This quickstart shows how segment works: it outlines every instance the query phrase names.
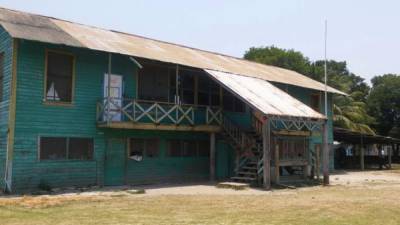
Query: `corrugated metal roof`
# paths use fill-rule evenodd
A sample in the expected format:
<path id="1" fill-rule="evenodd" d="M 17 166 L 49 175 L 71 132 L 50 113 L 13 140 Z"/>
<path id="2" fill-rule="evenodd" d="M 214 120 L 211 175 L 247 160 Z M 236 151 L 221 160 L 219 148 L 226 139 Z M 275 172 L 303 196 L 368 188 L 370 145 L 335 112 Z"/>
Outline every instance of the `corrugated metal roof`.
<path id="1" fill-rule="evenodd" d="M 260 64 L 242 59 L 183 46 L 155 40 L 135 35 L 112 31 L 66 21 L 58 19 L 1 8 L 0 9 L 0 23 L 4 28 L 12 37 L 17 38 L 84 48 L 128 55 L 199 68 L 226 72 L 246 76 L 259 78 L 265 80 L 282 83 L 323 91 L 325 90 L 323 84 L 303 75 L 293 71 L 277 67 Z M 330 87 L 327 88 L 329 92 L 346 95 L 345 93 Z"/>
<path id="2" fill-rule="evenodd" d="M 267 81 L 257 78 L 243 76 L 210 70 L 204 70 L 209 74 L 218 82 L 226 88 L 236 94 L 250 105 L 266 115 L 299 117 L 303 118 L 324 119 L 327 117 L 315 111 L 311 108 L 298 100 L 287 93 L 276 87 Z"/>

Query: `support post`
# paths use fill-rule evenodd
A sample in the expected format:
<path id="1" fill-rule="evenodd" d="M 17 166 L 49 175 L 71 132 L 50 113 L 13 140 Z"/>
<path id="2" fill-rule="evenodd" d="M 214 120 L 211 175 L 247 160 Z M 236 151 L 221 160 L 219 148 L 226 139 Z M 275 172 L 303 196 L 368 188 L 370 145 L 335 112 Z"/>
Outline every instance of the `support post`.
<path id="1" fill-rule="evenodd" d="M 108 62 L 108 67 L 107 84 L 107 117 L 106 115 L 107 121 L 107 125 L 111 124 L 110 123 L 110 116 L 111 98 L 111 86 L 110 88 L 111 83 L 111 79 L 112 63 L 112 55 L 113 54 L 109 53 Z"/>
<path id="2" fill-rule="evenodd" d="M 383 167 L 384 161 L 382 153 L 382 148 L 381 150 L 382 146 L 381 145 L 377 145 L 378 150 L 379 164 L 379 169 L 381 170 Z"/>
<path id="3" fill-rule="evenodd" d="M 215 166 L 216 162 L 215 157 L 216 157 L 215 140 L 215 133 L 211 133 L 210 136 L 210 181 L 215 181 Z"/>
<path id="4" fill-rule="evenodd" d="M 271 188 L 270 165 L 270 122 L 268 118 L 263 125 L 263 172 L 263 179 L 264 187 L 267 191 L 268 190 Z"/>
<path id="5" fill-rule="evenodd" d="M 389 150 L 388 148 L 388 165 L 390 170 L 392 167 L 391 163 L 392 165 L 392 152 L 394 148 L 394 144 L 392 144 L 390 148 Z"/>
<path id="6" fill-rule="evenodd" d="M 320 178 L 320 153 L 321 145 L 318 144 L 314 147 L 316 147 L 316 169 L 315 167 L 316 173 L 316 175 L 318 182 Z"/>
<path id="7" fill-rule="evenodd" d="M 323 125 L 323 184 L 325 185 L 329 185 L 329 154 L 328 135 L 328 125 L 327 120 L 326 120 Z"/>
<path id="8" fill-rule="evenodd" d="M 360 154 L 360 169 L 363 170 L 365 169 L 364 154 L 364 146 L 362 145 L 359 146 Z"/>
<path id="9" fill-rule="evenodd" d="M 279 148 L 279 143 L 276 143 L 275 146 L 275 182 L 276 184 L 280 184 L 280 163 L 279 159 L 280 161 Z"/>

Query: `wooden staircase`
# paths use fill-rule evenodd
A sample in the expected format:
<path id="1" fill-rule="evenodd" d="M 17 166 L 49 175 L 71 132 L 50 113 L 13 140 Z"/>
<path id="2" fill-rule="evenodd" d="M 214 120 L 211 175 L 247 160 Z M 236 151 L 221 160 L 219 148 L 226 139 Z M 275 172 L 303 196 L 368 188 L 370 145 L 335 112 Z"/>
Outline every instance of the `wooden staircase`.
<path id="1" fill-rule="evenodd" d="M 236 151 L 237 156 L 236 161 L 235 176 L 230 179 L 234 181 L 239 182 L 253 184 L 261 184 L 262 180 L 263 167 L 263 159 L 262 136 L 262 125 L 257 123 L 263 123 L 254 118 L 253 121 L 253 125 L 250 130 L 246 130 L 235 124 L 235 123 L 225 116 L 222 124 L 223 130 L 222 134 L 224 138 Z"/>

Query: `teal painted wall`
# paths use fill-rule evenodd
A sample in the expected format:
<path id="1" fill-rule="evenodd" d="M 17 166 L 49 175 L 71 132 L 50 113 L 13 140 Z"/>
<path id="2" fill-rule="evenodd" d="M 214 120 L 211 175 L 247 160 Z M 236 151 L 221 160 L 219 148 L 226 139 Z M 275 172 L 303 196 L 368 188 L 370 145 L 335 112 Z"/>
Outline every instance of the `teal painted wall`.
<path id="1" fill-rule="evenodd" d="M 103 76 L 107 72 L 108 60 L 107 53 L 27 41 L 19 41 L 17 77 L 17 91 L 16 120 L 13 167 L 13 187 L 15 192 L 21 192 L 36 189 L 42 180 L 53 187 L 68 186 L 102 185 L 104 181 L 104 171 L 106 147 L 107 140 L 111 138 L 121 138 L 125 140 L 130 137 L 157 137 L 160 141 L 160 155 L 156 158 L 146 158 L 141 162 L 137 162 L 127 159 L 123 162 L 125 166 L 125 184 L 137 184 L 173 181 L 207 179 L 209 174 L 209 157 L 167 157 L 166 152 L 168 139 L 209 139 L 208 134 L 184 132 L 145 131 L 98 129 L 95 122 L 96 110 L 96 102 L 103 96 Z M 43 103 L 43 95 L 45 56 L 45 49 L 65 51 L 74 54 L 76 58 L 75 85 L 74 100 L 72 105 L 68 106 L 47 105 Z M 40 161 L 38 157 L 38 136 L 83 137 L 90 137 L 94 139 L 94 159 L 89 161 L 66 160 L 62 161 Z M 126 56 L 118 55 L 113 55 L 113 74 L 124 75 L 124 97 L 134 98 L 136 91 L 136 67 Z M 223 179 L 232 175 L 234 159 L 234 151 L 222 141 L 217 140 L 217 177 Z M 246 109 L 246 113 L 228 113 L 229 117 L 237 123 L 244 127 L 250 127 L 250 110 Z M 309 89 L 295 88 L 288 91 L 306 103 L 310 93 Z"/>
<path id="2" fill-rule="evenodd" d="M 42 180 L 54 187 L 61 186 L 80 186 L 96 184 L 102 184 L 103 179 L 105 139 L 102 132 L 97 130 L 95 121 L 96 111 L 96 102 L 103 96 L 103 77 L 107 70 L 108 60 L 108 54 L 99 52 L 20 40 L 19 44 L 17 76 L 17 88 L 16 120 L 13 169 L 13 186 L 15 191 L 35 189 Z M 43 103 L 45 56 L 45 49 L 64 51 L 74 54 L 76 58 L 75 84 L 73 104 L 69 106 L 47 105 Z M 83 137 L 89 137 L 94 138 L 94 159 L 90 161 L 67 160 L 63 161 L 40 161 L 38 157 L 38 136 Z M 134 97 L 135 89 L 135 67 L 127 57 L 117 55 L 113 57 L 113 73 L 123 75 L 126 89 L 126 97 Z"/>
<path id="3" fill-rule="evenodd" d="M 10 89 L 12 73 L 12 39 L 4 29 L 0 25 L 0 52 L 4 54 L 3 70 L 2 73 L 4 77 L 3 84 L 3 98 L 0 104 L 0 187 L 3 188 L 4 186 L 5 171 L 6 163 L 7 139 L 9 113 L 10 93 Z"/>

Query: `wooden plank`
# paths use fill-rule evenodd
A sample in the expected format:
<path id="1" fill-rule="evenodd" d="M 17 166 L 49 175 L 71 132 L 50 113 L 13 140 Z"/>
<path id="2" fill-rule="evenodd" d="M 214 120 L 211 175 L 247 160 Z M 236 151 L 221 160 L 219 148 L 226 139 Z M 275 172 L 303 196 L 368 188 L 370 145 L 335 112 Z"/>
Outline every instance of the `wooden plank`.
<path id="1" fill-rule="evenodd" d="M 215 181 L 215 168 L 216 154 L 215 137 L 215 133 L 211 133 L 210 136 L 210 181 Z"/>
<path id="2" fill-rule="evenodd" d="M 288 130 L 282 130 L 278 131 L 273 131 L 272 133 L 276 135 L 280 135 L 293 136 L 310 136 L 311 134 L 311 132 L 309 131 L 304 131 Z"/>
<path id="3" fill-rule="evenodd" d="M 363 170 L 365 169 L 364 156 L 364 147 L 360 145 L 358 148 L 359 148 L 360 154 L 360 169 Z"/>
<path id="4" fill-rule="evenodd" d="M 275 147 L 275 182 L 276 184 L 280 184 L 280 161 L 279 148 L 279 144 L 276 144 Z"/>
<path id="5" fill-rule="evenodd" d="M 109 126 L 106 123 L 102 123 L 98 124 L 98 127 L 105 128 L 126 129 L 147 130 L 156 130 L 177 131 L 188 131 L 216 133 L 221 131 L 221 127 L 220 126 L 212 125 L 193 125 L 195 126 L 187 125 L 182 125 L 168 124 L 170 125 L 163 124 L 159 124 L 159 125 L 151 123 L 143 123 L 123 122 L 110 122 Z"/>
<path id="6" fill-rule="evenodd" d="M 264 188 L 268 190 L 271 188 L 270 166 L 270 122 L 271 121 L 267 120 L 263 127 L 263 180 Z"/>
<path id="7" fill-rule="evenodd" d="M 12 62 L 12 68 L 10 94 L 9 112 L 8 125 L 7 148 L 6 166 L 6 170 L 5 179 L 7 183 L 6 186 L 7 191 L 12 191 L 12 173 L 13 169 L 12 166 L 14 147 L 15 126 L 16 108 L 17 82 L 17 63 L 18 55 L 17 57 L 18 51 L 18 39 L 13 39 Z"/>
<path id="8" fill-rule="evenodd" d="M 308 165 L 308 161 L 304 159 L 305 160 L 298 159 L 300 160 L 280 160 L 279 163 L 280 166 L 304 166 Z"/>
<path id="9" fill-rule="evenodd" d="M 390 170 L 392 167 L 392 152 L 394 148 L 394 144 L 392 144 L 390 149 L 388 151 L 388 165 Z"/>
<path id="10" fill-rule="evenodd" d="M 325 185 L 329 185 L 329 154 L 328 135 L 328 125 L 326 120 L 323 125 L 323 147 L 323 184 Z"/>

